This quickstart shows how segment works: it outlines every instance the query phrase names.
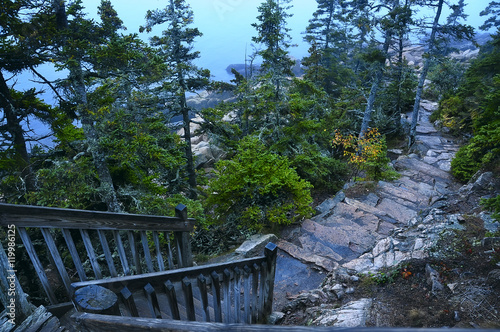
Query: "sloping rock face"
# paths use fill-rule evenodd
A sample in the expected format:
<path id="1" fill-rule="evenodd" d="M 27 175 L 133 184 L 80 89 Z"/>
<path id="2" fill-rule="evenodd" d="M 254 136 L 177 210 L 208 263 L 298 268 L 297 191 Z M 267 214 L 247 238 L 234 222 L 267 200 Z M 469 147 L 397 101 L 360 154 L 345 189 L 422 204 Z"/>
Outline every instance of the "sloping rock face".
<path id="1" fill-rule="evenodd" d="M 305 308 L 299 316 L 316 326 L 365 326 L 366 317 L 370 315 L 372 304 L 369 299 L 360 299 L 355 303 L 350 303 L 338 308 L 338 301 L 346 294 L 353 291 L 349 285 L 360 275 L 367 274 L 394 267 L 403 262 L 415 259 L 424 259 L 446 253 L 435 249 L 439 242 L 455 231 L 464 229 L 464 214 L 474 212 L 478 205 L 478 197 L 492 189 L 492 174 L 479 175 L 462 188 L 450 175 L 450 162 L 459 147 L 450 138 L 444 137 L 429 123 L 429 113 L 438 105 L 424 102 L 417 129 L 417 142 L 413 153 L 406 156 L 394 151 L 399 157 L 393 161 L 393 166 L 402 175 L 398 180 L 391 182 L 380 181 L 376 183 L 357 184 L 338 193 L 318 206 L 318 215 L 303 222 L 300 228 L 284 233 L 278 244 L 279 248 L 302 262 L 313 264 L 331 273 L 320 289 L 303 293 L 284 308 L 285 312 L 294 316 L 298 308 Z M 493 232 L 500 228 L 487 214 L 483 213 L 478 216 L 484 221 L 484 228 Z M 492 272 L 491 283 L 495 284 L 499 277 Z M 342 318 L 345 313 L 350 313 L 358 319 Z M 461 204 L 465 199 L 470 205 Z M 324 303 L 337 303 L 330 306 Z"/>

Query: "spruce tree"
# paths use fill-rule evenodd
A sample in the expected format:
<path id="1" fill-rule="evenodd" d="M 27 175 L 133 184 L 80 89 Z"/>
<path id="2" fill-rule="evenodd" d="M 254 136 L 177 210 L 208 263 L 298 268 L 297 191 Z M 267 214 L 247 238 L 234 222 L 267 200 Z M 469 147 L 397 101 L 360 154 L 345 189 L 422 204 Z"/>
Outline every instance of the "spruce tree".
<path id="1" fill-rule="evenodd" d="M 164 92 L 170 96 L 170 106 L 173 113 L 182 115 L 184 134 L 184 138 L 186 145 L 185 153 L 190 187 L 190 198 L 196 198 L 196 174 L 191 146 L 190 122 L 191 109 L 187 106 L 186 97 L 187 92 L 195 92 L 207 86 L 210 75 L 209 71 L 201 69 L 194 65 L 193 61 L 199 57 L 199 52 L 193 51 L 194 39 L 203 35 L 198 29 L 189 27 L 193 22 L 193 13 L 188 4 L 183 0 L 170 0 L 167 6 L 162 10 L 148 11 L 146 17 L 146 25 L 141 28 L 141 32 L 145 30 L 150 32 L 154 26 L 166 24 L 167 28 L 163 31 L 161 36 L 155 36 L 151 38 L 151 45 L 158 50 L 158 54 L 164 61 L 170 72 L 169 76 L 163 79 Z"/>

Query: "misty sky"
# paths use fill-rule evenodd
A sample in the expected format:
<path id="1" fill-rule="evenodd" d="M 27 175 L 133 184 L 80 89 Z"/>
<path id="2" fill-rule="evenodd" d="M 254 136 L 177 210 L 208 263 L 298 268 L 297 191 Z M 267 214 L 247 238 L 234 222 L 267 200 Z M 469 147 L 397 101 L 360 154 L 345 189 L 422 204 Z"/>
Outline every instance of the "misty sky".
<path id="1" fill-rule="evenodd" d="M 263 0 L 187 0 L 194 12 L 194 26 L 198 28 L 204 35 L 196 40 L 195 49 L 201 52 L 201 59 L 196 63 L 200 66 L 210 69 L 215 80 L 228 79 L 224 69 L 230 64 L 237 63 L 243 63 L 245 58 L 245 52 L 251 53 L 251 37 L 256 35 L 255 29 L 250 24 L 255 23 L 258 13 L 257 8 Z M 292 29 L 290 33 L 294 43 L 299 46 L 289 49 L 291 55 L 300 59 L 307 54 L 308 45 L 302 39 L 304 30 L 317 7 L 316 0 L 293 0 L 290 12 L 293 16 L 288 19 L 288 27 Z M 129 33 L 138 32 L 139 26 L 144 24 L 144 17 L 147 10 L 164 8 L 169 0 L 143 0 L 139 1 L 123 0 L 111 0 L 114 6 L 127 28 Z M 465 0 L 469 3 L 466 8 L 469 15 L 467 23 L 475 27 L 484 23 L 485 18 L 478 15 L 487 5 L 490 0 Z M 95 17 L 100 0 L 82 0 L 91 17 Z M 443 12 L 442 16 L 444 21 L 449 13 Z M 145 40 L 149 37 L 145 34 L 140 34 Z M 425 15 L 434 15 L 429 10 Z M 161 33 L 161 26 L 156 32 Z"/>

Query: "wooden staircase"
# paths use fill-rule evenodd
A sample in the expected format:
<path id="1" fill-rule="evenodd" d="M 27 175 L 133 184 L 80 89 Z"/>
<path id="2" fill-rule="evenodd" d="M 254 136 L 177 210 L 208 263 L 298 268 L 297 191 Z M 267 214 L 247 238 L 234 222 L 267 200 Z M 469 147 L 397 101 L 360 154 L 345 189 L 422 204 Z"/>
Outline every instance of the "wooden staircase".
<path id="1" fill-rule="evenodd" d="M 277 249 L 273 243 L 268 244 L 263 256 L 228 263 L 193 267 L 189 236 L 195 225 L 195 220 L 187 217 L 187 208 L 181 204 L 176 206 L 176 217 L 150 216 L 5 204 L 0 204 L 0 224 L 5 232 L 14 230 L 17 244 L 22 243 L 24 253 L 16 251 L 16 257 L 28 256 L 38 278 L 31 278 L 29 289 L 42 289 L 45 296 L 47 309 L 59 317 L 74 306 L 82 312 L 75 315 L 75 321 L 96 330 L 105 324 L 92 325 L 97 321 L 101 321 L 110 314 L 124 316 L 131 325 L 130 319 L 152 319 L 249 324 L 264 322 L 271 312 Z M 111 298 L 117 297 L 110 309 L 101 311 L 82 306 L 82 296 L 93 302 L 92 296 L 84 295 L 87 288 L 110 294 Z M 9 263 L 6 255 L 0 255 L 1 261 L 0 287 L 3 295 L 7 293 L 6 267 Z M 2 295 L 2 304 L 5 309 L 11 299 Z M 50 271 L 57 271 L 57 279 L 53 273 L 49 276 Z M 22 301 L 20 295 L 14 300 Z M 80 293 L 80 299 L 75 298 Z"/>

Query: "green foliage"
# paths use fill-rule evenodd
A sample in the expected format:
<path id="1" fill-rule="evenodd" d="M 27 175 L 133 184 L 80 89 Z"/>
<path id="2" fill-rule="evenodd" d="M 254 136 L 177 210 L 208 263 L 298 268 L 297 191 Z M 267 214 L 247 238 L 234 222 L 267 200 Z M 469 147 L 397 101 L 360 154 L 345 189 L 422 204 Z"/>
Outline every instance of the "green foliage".
<path id="1" fill-rule="evenodd" d="M 457 152 L 451 163 L 451 169 L 454 176 L 461 181 L 466 182 L 481 168 L 490 164 L 492 165 L 500 160 L 500 120 L 497 120 L 486 126 L 480 128 L 476 134 L 467 145 L 462 146 Z"/>
<path id="2" fill-rule="evenodd" d="M 80 209 L 102 210 L 101 201 L 98 188 L 99 184 L 91 159 L 85 156 L 81 156 L 72 160 L 54 160 L 51 166 L 42 168 L 36 172 L 37 191 L 27 194 L 27 203 L 33 205 Z"/>
<path id="3" fill-rule="evenodd" d="M 425 92 L 428 97 L 434 97 L 433 100 L 438 100 L 454 94 L 457 92 L 465 73 L 467 67 L 461 62 L 455 59 L 449 58 L 442 58 L 433 66 L 430 69 L 427 77 L 431 82 L 428 86 Z"/>
<path id="4" fill-rule="evenodd" d="M 343 135 L 337 130 L 333 140 L 333 146 L 341 149 L 345 158 L 352 167 L 351 177 L 356 178 L 360 171 L 364 171 L 366 175 L 366 180 L 381 180 L 383 179 L 392 180 L 398 177 L 398 173 L 391 169 L 388 165 L 390 161 L 387 155 L 387 147 L 385 139 L 375 128 L 371 128 L 361 137 L 357 137 L 353 135 Z"/>
<path id="5" fill-rule="evenodd" d="M 495 197 L 484 199 L 482 199 L 480 203 L 483 206 L 487 209 L 493 212 L 493 213 L 492 217 L 498 221 L 500 221 L 500 194 Z"/>
<path id="6" fill-rule="evenodd" d="M 290 165 L 288 159 L 268 152 L 263 144 L 256 137 L 247 137 L 241 141 L 236 155 L 230 160 L 220 161 L 217 165 L 218 176 L 210 181 L 208 189 L 210 193 L 206 201 L 206 208 L 212 211 L 212 219 L 216 222 L 220 223 L 230 220 L 237 220 L 238 224 L 247 226 L 254 229 L 258 229 L 275 225 L 290 224 L 312 214 L 312 209 L 309 205 L 312 201 L 310 194 L 311 185 L 306 181 L 300 179 L 296 172 Z"/>

